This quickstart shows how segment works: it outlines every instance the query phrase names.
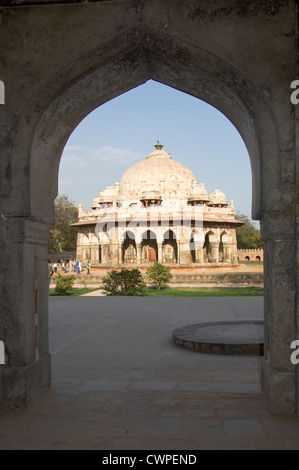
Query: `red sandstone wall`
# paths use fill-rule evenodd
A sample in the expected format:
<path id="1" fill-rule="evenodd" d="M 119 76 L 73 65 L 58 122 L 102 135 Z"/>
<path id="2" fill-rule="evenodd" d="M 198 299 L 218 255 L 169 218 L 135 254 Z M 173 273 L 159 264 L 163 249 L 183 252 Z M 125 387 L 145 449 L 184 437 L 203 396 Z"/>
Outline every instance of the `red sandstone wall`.
<path id="1" fill-rule="evenodd" d="M 263 250 L 261 249 L 238 249 L 237 252 L 239 261 L 263 261 L 264 257 L 263 256 Z"/>

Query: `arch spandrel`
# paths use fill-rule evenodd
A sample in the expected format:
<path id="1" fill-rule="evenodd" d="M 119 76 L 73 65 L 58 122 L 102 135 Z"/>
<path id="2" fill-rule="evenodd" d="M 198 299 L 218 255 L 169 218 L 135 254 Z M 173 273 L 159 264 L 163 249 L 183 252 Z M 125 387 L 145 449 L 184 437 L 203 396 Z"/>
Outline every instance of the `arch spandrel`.
<path id="1" fill-rule="evenodd" d="M 67 83 L 68 69 L 61 71 L 61 81 L 65 89 L 58 97 L 53 95 L 53 102 L 47 101 L 45 111 L 36 128 L 31 149 L 31 209 L 37 218 L 44 218 L 44 206 L 50 207 L 57 195 L 57 181 L 60 158 L 67 140 L 74 129 L 86 115 L 102 104 L 127 91 L 152 79 L 203 100 L 221 111 L 236 127 L 244 141 L 250 157 L 252 172 L 252 218 L 259 218 L 262 201 L 268 202 L 260 195 L 260 172 L 262 151 L 264 146 L 262 140 L 265 116 L 269 115 L 266 105 L 261 113 L 262 99 L 255 87 L 231 66 L 213 55 L 197 47 L 181 44 L 175 47 L 175 42 L 166 36 L 163 43 L 171 42 L 173 57 L 165 46 L 166 51 L 158 50 L 159 38 L 148 30 L 146 35 L 139 38 L 141 42 L 135 49 L 125 54 L 120 58 L 111 57 L 111 61 L 90 72 L 89 68 L 84 72 L 80 69 L 81 76 L 72 79 L 72 83 Z M 47 174 L 50 186 L 41 199 L 38 185 L 43 173 Z M 264 143 L 275 143 L 277 138 L 273 127 L 267 118 L 267 134 L 273 136 Z M 147 37 L 154 37 L 150 44 L 150 50 Z M 277 155 L 272 150 L 272 157 L 274 161 Z M 146 42 L 146 48 L 142 45 L 142 41 Z"/>

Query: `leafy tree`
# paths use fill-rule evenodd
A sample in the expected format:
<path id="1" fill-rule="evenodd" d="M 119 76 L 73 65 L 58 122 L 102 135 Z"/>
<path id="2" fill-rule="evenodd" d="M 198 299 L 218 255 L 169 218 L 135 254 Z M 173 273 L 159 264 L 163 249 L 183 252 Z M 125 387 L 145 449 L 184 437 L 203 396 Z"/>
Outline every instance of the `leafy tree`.
<path id="1" fill-rule="evenodd" d="M 236 213 L 236 219 L 243 221 L 245 223 L 241 227 L 237 227 L 236 230 L 237 241 L 237 245 L 239 249 L 258 249 L 263 248 L 263 243 L 261 239 L 261 235 L 259 230 L 255 228 L 253 224 L 248 217 L 243 214 Z"/>
<path id="2" fill-rule="evenodd" d="M 78 210 L 72 201 L 69 200 L 68 196 L 64 195 L 56 197 L 55 204 L 55 222 L 50 231 L 49 246 L 49 252 L 75 251 L 76 247 L 77 229 L 74 227 L 70 227 L 70 224 L 76 222 L 78 219 Z"/>
<path id="3" fill-rule="evenodd" d="M 159 262 L 155 262 L 151 267 L 147 269 L 147 274 L 149 277 L 153 282 L 155 288 L 161 289 L 165 286 L 172 276 L 170 272 L 170 268 L 165 266 Z"/>
<path id="4" fill-rule="evenodd" d="M 101 288 L 106 294 L 108 296 L 145 296 L 147 291 L 147 287 L 142 277 L 142 275 L 139 269 L 126 269 L 122 268 L 121 271 L 110 270 L 107 275 L 102 278 L 103 285 Z"/>
<path id="5" fill-rule="evenodd" d="M 58 276 L 54 278 L 55 288 L 55 290 L 56 294 L 61 295 L 68 295 L 71 293 L 75 280 L 75 276 L 73 275 L 63 276 L 59 274 L 58 275 Z"/>

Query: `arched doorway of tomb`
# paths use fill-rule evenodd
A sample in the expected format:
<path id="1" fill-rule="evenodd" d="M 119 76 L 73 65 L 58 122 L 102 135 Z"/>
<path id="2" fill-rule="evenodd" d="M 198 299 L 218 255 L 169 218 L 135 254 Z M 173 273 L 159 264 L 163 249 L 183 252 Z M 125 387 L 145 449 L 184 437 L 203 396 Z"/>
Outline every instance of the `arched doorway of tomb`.
<path id="1" fill-rule="evenodd" d="M 231 238 L 228 232 L 224 231 L 225 232 L 222 232 L 220 236 L 219 249 L 219 261 L 222 262 L 227 263 L 231 261 L 230 244 Z"/>
<path id="2" fill-rule="evenodd" d="M 177 242 L 175 233 L 171 230 L 167 230 L 164 234 L 163 236 L 162 251 L 162 262 L 167 264 L 168 263 L 177 263 L 178 261 L 178 255 Z"/>
<path id="3" fill-rule="evenodd" d="M 203 252 L 204 262 L 206 263 L 210 263 L 212 260 L 212 248 L 211 244 L 210 237 L 214 235 L 212 231 L 208 231 L 210 232 L 206 233 L 203 248 Z"/>
<path id="4" fill-rule="evenodd" d="M 137 259 L 136 242 L 134 233 L 131 231 L 126 231 L 123 236 L 122 251 L 122 262 L 125 264 L 132 264 L 136 263 Z"/>
<path id="5" fill-rule="evenodd" d="M 270 391 L 273 384 L 278 383 L 285 391 L 285 397 L 295 396 L 294 371 L 289 371 L 289 346 L 284 339 L 294 333 L 294 308 L 292 280 L 281 299 L 275 294 L 280 275 L 293 279 L 293 266 L 287 264 L 288 257 L 284 258 L 283 254 L 290 255 L 292 239 L 287 248 L 276 249 L 274 233 L 285 228 L 283 212 L 290 199 L 281 182 L 282 157 L 286 151 L 282 135 L 283 130 L 279 128 L 278 102 L 273 104 L 261 86 L 257 86 L 250 79 L 250 70 L 245 68 L 243 73 L 237 58 L 231 53 L 231 60 L 227 61 L 227 54 L 220 49 L 214 52 L 191 41 L 187 43 L 170 36 L 169 31 L 161 32 L 161 37 L 149 28 L 138 35 L 129 33 L 118 44 L 119 50 L 96 44 L 72 61 L 56 67 L 57 75 L 49 76 L 36 91 L 33 86 L 26 110 L 19 120 L 21 128 L 16 131 L 16 153 L 8 147 L 8 154 L 20 154 L 23 136 L 30 135 L 30 141 L 23 153 L 29 156 L 26 169 L 31 169 L 26 190 L 19 184 L 15 192 L 18 196 L 26 195 L 26 212 L 37 225 L 34 230 L 38 231 L 36 246 L 46 242 L 48 228 L 53 221 L 53 205 L 57 190 L 57 177 L 60 159 L 65 142 L 78 123 L 92 110 L 113 98 L 151 79 L 155 80 L 204 100 L 225 114 L 237 128 L 245 143 L 251 160 L 253 187 L 252 218 L 261 219 L 265 229 L 266 259 L 265 291 L 267 296 L 265 304 L 265 371 L 264 376 Z M 46 255 L 36 265 L 40 271 L 39 275 L 35 272 L 22 281 L 22 286 L 34 286 L 33 277 L 41 279 L 38 288 L 46 292 Z M 48 310 L 46 295 L 38 295 L 36 317 L 45 316 Z M 37 331 L 41 353 L 47 355 L 47 328 Z M 13 344 L 12 350 L 16 352 L 10 364 L 15 367 L 19 367 L 20 352 L 26 342 L 22 340 L 22 344 Z M 143 248 L 149 246 L 158 258 L 157 241 L 143 241 Z M 205 241 L 207 260 L 210 250 L 209 235 Z M 267 160 L 271 154 L 271 177 L 267 176 L 268 169 Z M 24 170 L 24 165 L 20 163 L 19 175 L 29 176 Z M 276 321 L 280 311 L 284 311 L 283 321 Z M 28 340 L 36 347 L 28 327 Z M 279 210 L 276 214 L 272 209 L 276 203 Z M 288 394 L 287 389 L 291 382 L 293 390 Z M 288 92 L 283 92 L 286 99 L 289 103 Z M 290 300 L 285 310 L 286 296 Z M 275 90 L 269 86 L 270 96 Z M 277 277 L 271 274 L 277 269 Z M 289 400 L 293 407 L 294 397 Z M 291 114 L 286 109 L 286 117 Z M 278 405 L 283 408 L 282 400 Z M 23 293 L 20 287 L 18 295 Z M 278 191 L 272 192 L 274 186 Z"/>
<path id="6" fill-rule="evenodd" d="M 190 235 L 190 241 L 189 245 L 190 249 L 190 258 L 191 262 L 203 264 L 204 262 L 204 249 L 202 241 L 202 233 L 195 229 L 193 229 Z"/>
<path id="7" fill-rule="evenodd" d="M 142 237 L 141 250 L 141 263 L 152 263 L 158 261 L 158 246 L 156 234 L 151 230 L 147 230 L 147 231 L 143 233 Z"/>

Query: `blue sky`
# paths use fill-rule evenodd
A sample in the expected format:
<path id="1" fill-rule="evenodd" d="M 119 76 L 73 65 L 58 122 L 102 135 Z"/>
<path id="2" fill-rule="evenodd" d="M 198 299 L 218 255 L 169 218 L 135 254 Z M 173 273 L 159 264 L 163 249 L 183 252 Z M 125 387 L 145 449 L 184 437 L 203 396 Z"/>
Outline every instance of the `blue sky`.
<path id="1" fill-rule="evenodd" d="M 82 203 L 85 210 L 89 210 L 95 196 L 109 185 L 119 182 L 123 173 L 131 166 L 144 158 L 153 151 L 157 139 L 164 145 L 164 150 L 172 155 L 172 158 L 188 167 L 194 174 L 199 184 L 204 183 L 209 194 L 217 188 L 226 194 L 228 202 L 235 200 L 235 210 L 251 217 L 251 171 L 249 157 L 245 145 L 238 132 L 226 117 L 213 107 L 198 99 L 156 82 L 150 81 L 145 84 L 131 90 L 101 106 L 88 115 L 75 129 L 67 142 L 62 156 L 59 173 L 59 194 L 67 194 L 76 205 Z"/>

